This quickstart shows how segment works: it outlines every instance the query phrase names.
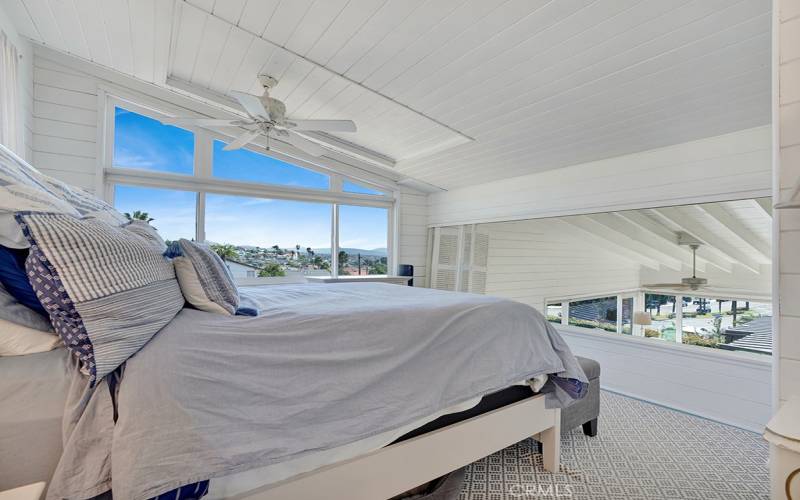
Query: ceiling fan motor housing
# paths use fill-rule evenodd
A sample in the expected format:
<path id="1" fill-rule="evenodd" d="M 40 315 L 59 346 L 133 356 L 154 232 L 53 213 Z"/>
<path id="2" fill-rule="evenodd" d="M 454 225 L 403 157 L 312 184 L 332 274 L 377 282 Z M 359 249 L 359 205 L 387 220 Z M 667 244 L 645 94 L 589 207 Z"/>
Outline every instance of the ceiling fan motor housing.
<path id="1" fill-rule="evenodd" d="M 708 281 L 706 278 L 697 278 L 699 277 L 690 277 L 682 278 L 682 284 L 688 286 L 693 290 L 697 290 L 702 286 L 706 285 Z"/>

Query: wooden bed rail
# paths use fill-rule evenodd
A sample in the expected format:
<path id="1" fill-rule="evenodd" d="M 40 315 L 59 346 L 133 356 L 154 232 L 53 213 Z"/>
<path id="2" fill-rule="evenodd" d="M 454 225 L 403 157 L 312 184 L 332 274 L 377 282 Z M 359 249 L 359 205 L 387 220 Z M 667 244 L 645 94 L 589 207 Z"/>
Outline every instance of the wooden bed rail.
<path id="1" fill-rule="evenodd" d="M 543 443 L 544 469 L 556 473 L 560 459 L 560 409 L 545 409 L 544 395 L 538 395 L 425 434 L 374 451 L 235 496 L 239 500 L 374 500 L 387 499 L 448 473 L 534 435 Z"/>

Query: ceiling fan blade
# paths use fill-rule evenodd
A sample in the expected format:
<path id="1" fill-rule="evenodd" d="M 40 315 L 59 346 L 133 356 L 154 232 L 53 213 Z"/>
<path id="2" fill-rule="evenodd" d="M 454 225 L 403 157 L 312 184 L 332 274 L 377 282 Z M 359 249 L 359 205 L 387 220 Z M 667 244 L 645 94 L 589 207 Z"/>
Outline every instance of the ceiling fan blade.
<path id="1" fill-rule="evenodd" d="M 290 128 L 297 130 L 335 132 L 356 132 L 357 130 L 356 124 L 350 120 L 303 120 L 287 119 L 289 124 L 294 125 Z"/>
<path id="2" fill-rule="evenodd" d="M 250 94 L 238 91 L 231 91 L 231 95 L 235 98 L 249 115 L 254 118 L 259 118 L 267 120 L 270 118 L 268 112 L 261 101 L 260 97 Z"/>
<path id="3" fill-rule="evenodd" d="M 243 124 L 243 120 L 231 120 L 209 119 L 185 118 L 165 118 L 160 121 L 165 124 L 181 126 L 191 125 L 200 126 L 239 126 Z"/>
<path id="4" fill-rule="evenodd" d="M 252 130 L 244 133 L 239 136 L 232 142 L 227 145 L 223 148 L 223 151 L 229 151 L 239 149 L 247 144 L 259 135 L 261 134 L 261 130 Z"/>
<path id="5" fill-rule="evenodd" d="M 288 130 L 289 134 L 285 136 L 281 136 L 281 140 L 285 141 L 303 151 L 317 157 L 323 156 L 327 151 L 326 149 L 316 143 Z"/>
<path id="6" fill-rule="evenodd" d="M 659 289 L 657 288 L 675 289 L 679 289 L 683 290 L 685 289 L 689 289 L 690 287 L 682 283 L 653 283 L 651 284 L 643 284 L 642 287 L 644 288 Z"/>

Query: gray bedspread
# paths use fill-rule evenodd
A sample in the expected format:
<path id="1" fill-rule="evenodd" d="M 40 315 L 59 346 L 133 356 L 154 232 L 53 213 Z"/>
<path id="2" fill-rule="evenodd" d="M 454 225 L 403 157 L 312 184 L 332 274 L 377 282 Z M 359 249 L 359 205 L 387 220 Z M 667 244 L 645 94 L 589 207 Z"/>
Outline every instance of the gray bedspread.
<path id="1" fill-rule="evenodd" d="M 242 289 L 246 303 L 256 303 L 262 314 L 256 318 L 225 316 L 185 309 L 127 363 L 118 394 L 118 420 L 114 428 L 111 459 L 114 499 L 146 499 L 188 483 L 243 471 L 345 444 L 402 426 L 460 402 L 495 391 L 539 374 L 556 374 L 586 382 L 584 374 L 555 329 L 533 308 L 519 303 L 491 297 L 373 283 L 323 285 L 284 285 Z M 554 383 L 545 386 L 549 406 L 563 406 L 572 398 Z M 50 491 L 48 497 L 69 496 L 69 492 Z"/>

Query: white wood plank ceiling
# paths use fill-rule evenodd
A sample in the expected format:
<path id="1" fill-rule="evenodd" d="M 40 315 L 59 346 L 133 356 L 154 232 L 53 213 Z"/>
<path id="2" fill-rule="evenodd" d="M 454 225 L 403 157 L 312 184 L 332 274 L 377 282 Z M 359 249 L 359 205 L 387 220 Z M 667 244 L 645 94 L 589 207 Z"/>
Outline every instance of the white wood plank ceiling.
<path id="1" fill-rule="evenodd" d="M 1 0 L 20 31 L 37 42 L 160 85 L 167 85 L 168 78 L 183 81 L 195 88 L 223 94 L 235 89 L 259 93 L 256 74 L 266 71 L 281 80 L 274 95 L 286 102 L 290 115 L 300 118 L 350 118 L 359 125 L 359 133 L 346 139 L 395 160 L 395 168 L 404 174 L 449 189 L 620 155 L 766 124 L 770 122 L 770 0 L 188 0 Z"/>
<path id="2" fill-rule="evenodd" d="M 677 245 L 677 236 L 679 232 L 687 233 L 703 243 L 697 252 L 698 271 L 706 272 L 711 268 L 721 273 L 742 272 L 752 276 L 770 272 L 768 267 L 771 263 L 771 228 L 772 224 L 771 199 L 765 198 L 756 200 L 744 200 L 704 204 L 564 217 L 556 220 L 566 223 L 601 245 L 647 267 L 658 269 L 662 267 L 679 271 L 691 269 L 691 252 L 688 247 Z"/>

